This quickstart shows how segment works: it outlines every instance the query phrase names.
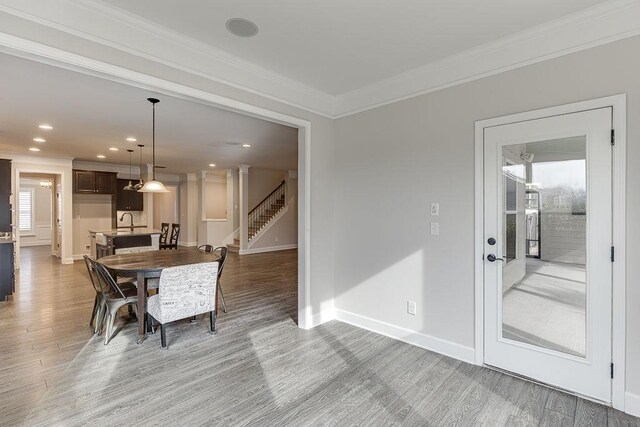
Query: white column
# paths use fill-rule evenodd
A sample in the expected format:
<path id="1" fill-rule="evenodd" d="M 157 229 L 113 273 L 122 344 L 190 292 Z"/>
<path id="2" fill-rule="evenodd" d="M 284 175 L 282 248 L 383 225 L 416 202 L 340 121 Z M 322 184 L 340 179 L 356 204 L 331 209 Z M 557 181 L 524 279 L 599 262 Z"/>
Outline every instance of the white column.
<path id="1" fill-rule="evenodd" d="M 248 175 L 249 165 L 241 165 L 239 168 L 239 232 L 240 250 L 246 250 L 248 247 L 248 212 L 249 214 L 248 205 Z"/>
<path id="2" fill-rule="evenodd" d="M 233 183 L 234 185 L 233 173 L 233 169 L 226 169 L 226 196 L 227 194 L 226 203 L 226 219 L 232 231 L 236 230 L 235 229 L 235 224 L 233 223 L 234 213 L 234 190 Z"/>
<path id="3" fill-rule="evenodd" d="M 196 175 L 195 173 L 189 173 L 187 176 L 187 231 L 184 241 L 190 245 L 197 244 L 198 228 L 198 223 L 197 219 L 198 215 L 198 197 Z"/>

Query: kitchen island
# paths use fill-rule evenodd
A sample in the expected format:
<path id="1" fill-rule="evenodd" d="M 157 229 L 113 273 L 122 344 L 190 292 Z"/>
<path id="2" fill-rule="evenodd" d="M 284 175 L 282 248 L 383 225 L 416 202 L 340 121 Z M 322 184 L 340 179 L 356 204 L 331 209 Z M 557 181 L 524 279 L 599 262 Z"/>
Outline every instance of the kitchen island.
<path id="1" fill-rule="evenodd" d="M 124 252 L 125 249 L 130 251 L 138 249 L 143 250 L 159 250 L 160 230 L 149 228 L 118 228 L 109 230 L 89 230 L 89 234 L 91 241 L 91 258 L 96 259 L 106 256 Z"/>

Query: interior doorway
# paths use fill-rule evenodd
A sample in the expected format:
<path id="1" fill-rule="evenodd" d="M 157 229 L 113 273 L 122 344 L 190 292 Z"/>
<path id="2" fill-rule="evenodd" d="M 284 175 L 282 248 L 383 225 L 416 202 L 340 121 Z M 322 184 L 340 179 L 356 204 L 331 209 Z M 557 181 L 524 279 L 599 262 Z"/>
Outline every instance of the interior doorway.
<path id="1" fill-rule="evenodd" d="M 477 123 L 477 190 L 476 279 L 480 297 L 476 299 L 479 317 L 477 361 L 507 371 L 621 408 L 623 400 L 624 368 L 624 305 L 614 302 L 624 298 L 624 276 L 614 262 L 614 249 L 623 244 L 624 215 L 619 210 L 624 196 L 624 181 L 618 169 L 624 158 L 624 142 L 618 147 L 612 130 L 623 123 L 623 97 L 603 99 L 485 121 Z M 616 380 L 614 365 L 621 369 Z"/>

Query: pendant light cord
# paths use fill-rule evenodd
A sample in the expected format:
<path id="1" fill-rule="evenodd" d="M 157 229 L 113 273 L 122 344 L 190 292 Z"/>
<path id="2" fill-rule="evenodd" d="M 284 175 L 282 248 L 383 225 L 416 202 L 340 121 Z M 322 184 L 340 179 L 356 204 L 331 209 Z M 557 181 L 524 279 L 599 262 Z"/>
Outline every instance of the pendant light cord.
<path id="1" fill-rule="evenodd" d="M 153 103 L 152 125 L 152 175 L 154 182 L 155 180 L 155 103 Z"/>

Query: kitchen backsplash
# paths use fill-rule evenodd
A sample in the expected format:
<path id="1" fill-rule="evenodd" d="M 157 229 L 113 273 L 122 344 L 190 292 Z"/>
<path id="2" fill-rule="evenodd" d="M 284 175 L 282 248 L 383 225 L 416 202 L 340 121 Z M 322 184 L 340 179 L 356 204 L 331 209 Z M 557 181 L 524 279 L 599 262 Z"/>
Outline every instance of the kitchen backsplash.
<path id="1" fill-rule="evenodd" d="M 133 217 L 133 222 L 134 226 L 146 226 L 146 215 L 144 211 L 117 211 L 117 227 L 126 227 L 130 225 L 130 220 L 129 215 L 125 216 L 122 222 L 120 219 L 124 213 L 131 214 Z"/>

